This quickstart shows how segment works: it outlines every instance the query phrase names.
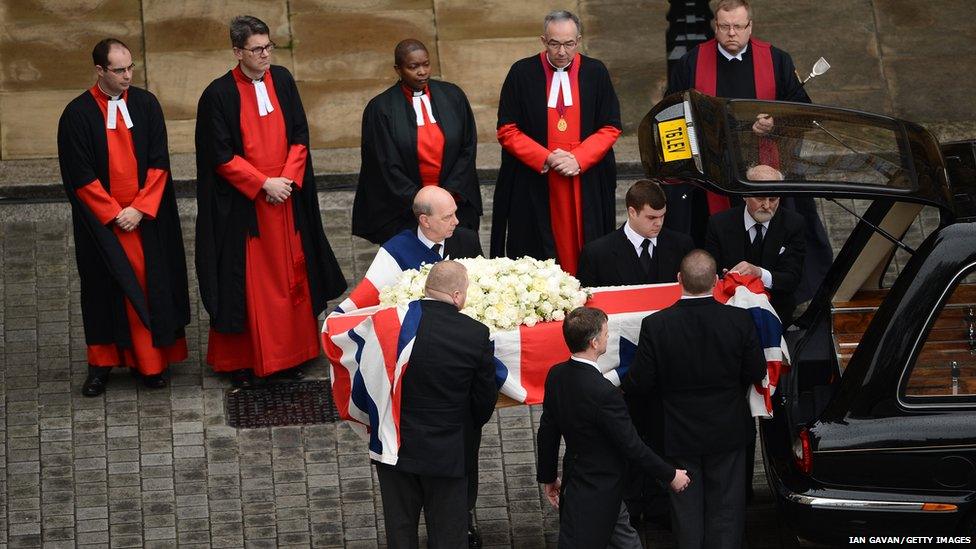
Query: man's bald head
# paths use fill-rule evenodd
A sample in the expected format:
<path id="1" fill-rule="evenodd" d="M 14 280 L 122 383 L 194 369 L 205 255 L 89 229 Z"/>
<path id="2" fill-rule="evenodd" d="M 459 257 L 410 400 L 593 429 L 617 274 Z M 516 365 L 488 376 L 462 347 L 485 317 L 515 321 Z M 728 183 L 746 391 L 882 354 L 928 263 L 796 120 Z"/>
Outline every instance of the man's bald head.
<path id="1" fill-rule="evenodd" d="M 463 308 L 466 299 L 468 280 L 466 268 L 461 263 L 450 260 L 445 260 L 434 264 L 429 273 L 425 285 L 425 296 L 440 301 L 456 305 L 459 310 Z"/>
<path id="2" fill-rule="evenodd" d="M 760 164 L 751 167 L 747 170 L 746 175 L 747 179 L 751 181 L 782 181 L 784 178 L 780 171 L 768 165 Z"/>
<path id="3" fill-rule="evenodd" d="M 415 196 L 412 207 L 413 212 L 417 220 L 418 226 L 425 236 L 433 242 L 441 242 L 453 235 L 454 229 L 458 223 L 456 215 L 457 205 L 451 193 L 438 186 L 431 185 L 422 187 Z"/>
<path id="4" fill-rule="evenodd" d="M 677 280 L 681 285 L 685 295 L 702 295 L 709 294 L 717 281 L 717 265 L 713 257 L 707 251 L 696 249 L 688 253 L 681 261 Z"/>

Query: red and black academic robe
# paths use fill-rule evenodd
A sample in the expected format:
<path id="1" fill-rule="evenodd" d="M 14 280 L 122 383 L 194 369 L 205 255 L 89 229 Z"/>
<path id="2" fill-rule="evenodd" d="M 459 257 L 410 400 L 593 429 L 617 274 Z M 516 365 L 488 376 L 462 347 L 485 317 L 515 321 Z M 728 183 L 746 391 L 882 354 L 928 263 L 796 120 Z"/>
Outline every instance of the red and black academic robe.
<path id="1" fill-rule="evenodd" d="M 274 65 L 263 77 L 273 109 L 267 116 L 259 116 L 254 86 L 238 67 L 211 83 L 199 101 L 196 134 L 198 185 L 198 203 L 196 264 L 202 299 L 212 321 L 207 360 L 218 372 L 252 367 L 257 375 L 266 376 L 318 356 L 317 315 L 323 311 L 327 301 L 341 294 L 347 286 L 322 228 L 308 142 L 307 122 L 294 80 L 286 69 Z M 291 197 L 284 204 L 270 205 L 261 187 L 268 177 L 284 176 L 294 181 Z"/>
<path id="2" fill-rule="evenodd" d="M 459 225 L 477 231 L 483 210 L 479 184 L 476 171 L 477 133 L 474 117 L 469 102 L 461 89 L 452 83 L 432 80 L 427 85 L 434 121 L 432 125 L 425 111 L 425 126 L 418 126 L 411 98 L 406 98 L 401 83 L 395 84 L 371 100 L 364 110 L 362 124 L 361 166 L 352 214 L 352 233 L 376 244 L 382 244 L 403 230 L 417 226 L 411 206 L 415 194 L 426 182 L 431 183 L 434 176 L 433 166 L 439 157 L 440 168 L 433 181 L 453 194 L 457 200 Z M 442 143 L 436 141 L 439 132 Z"/>
<path id="3" fill-rule="evenodd" d="M 693 88 L 712 96 L 732 98 L 770 100 L 812 103 L 798 77 L 793 61 L 789 54 L 762 40 L 751 38 L 742 61 L 726 59 L 718 50 L 716 39 L 704 42 L 685 55 L 673 69 L 666 95 Z M 710 193 L 706 194 L 689 185 L 679 184 L 665 186 L 668 202 L 668 211 L 664 224 L 669 228 L 691 234 L 699 245 L 703 245 L 707 216 L 727 208 L 730 204 L 726 197 Z M 784 200 L 784 207 L 794 209 L 805 218 L 807 234 L 804 277 L 797 294 L 798 302 L 806 301 L 813 295 L 828 270 L 833 258 L 832 249 L 814 200 L 808 196 Z M 777 144 L 775 138 L 760 138 L 758 155 L 759 161 L 779 168 Z"/>
<path id="4" fill-rule="evenodd" d="M 184 330 L 189 321 L 189 300 L 182 233 L 169 168 L 166 129 L 160 105 L 150 92 L 131 86 L 122 96 L 134 127 L 128 129 L 120 112 L 114 129 L 106 128 L 108 97 L 96 85 L 70 102 L 59 120 L 58 147 L 62 178 L 72 209 L 75 249 L 81 287 L 81 304 L 89 363 L 95 366 L 130 366 L 147 376 L 162 373 L 168 364 L 187 358 Z M 114 223 L 116 214 L 129 205 L 145 215 L 136 230 L 124 232 Z"/>
<path id="5" fill-rule="evenodd" d="M 621 131 L 619 104 L 606 67 L 598 60 L 577 54 L 569 67 L 573 106 L 562 105 L 561 93 L 558 108 L 549 108 L 547 103 L 553 72 L 544 52 L 515 62 L 503 83 L 498 112 L 498 139 L 502 146 L 502 162 L 494 194 L 490 256 L 556 258 L 567 272 L 575 274 L 580 250 L 584 244 L 612 231 L 615 225 L 616 166 L 612 147 Z M 554 171 L 542 172 L 547 156 L 557 148 L 572 152 L 580 164 L 581 174 L 573 177 L 563 177 Z M 560 117 L 566 121 L 565 131 L 560 131 L 558 125 Z"/>

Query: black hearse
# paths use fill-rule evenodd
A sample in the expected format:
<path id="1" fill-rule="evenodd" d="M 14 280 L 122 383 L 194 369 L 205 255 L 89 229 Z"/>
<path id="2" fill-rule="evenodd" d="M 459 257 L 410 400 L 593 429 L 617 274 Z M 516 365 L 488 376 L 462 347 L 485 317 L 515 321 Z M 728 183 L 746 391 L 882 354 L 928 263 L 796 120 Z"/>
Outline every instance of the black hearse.
<path id="1" fill-rule="evenodd" d="M 786 334 L 792 362 L 774 397 L 774 418 L 759 421 L 765 467 L 781 521 L 792 537 L 828 543 L 892 536 L 976 537 L 976 221 L 976 146 L 971 142 L 941 144 L 924 128 L 903 120 L 845 109 L 792 103 L 715 99 L 693 91 L 666 97 L 644 119 L 639 130 L 641 157 L 648 175 L 677 184 L 692 184 L 730 196 L 817 195 L 849 211 L 853 227 L 816 296 Z M 749 181 L 745 170 L 767 157 L 772 142 L 784 181 Z M 905 241 L 920 214 L 930 219 L 931 231 L 915 249 Z M 776 124 L 772 135 L 756 135 L 752 125 L 760 113 L 772 115 Z M 895 273 L 891 261 L 897 252 L 907 259 Z"/>

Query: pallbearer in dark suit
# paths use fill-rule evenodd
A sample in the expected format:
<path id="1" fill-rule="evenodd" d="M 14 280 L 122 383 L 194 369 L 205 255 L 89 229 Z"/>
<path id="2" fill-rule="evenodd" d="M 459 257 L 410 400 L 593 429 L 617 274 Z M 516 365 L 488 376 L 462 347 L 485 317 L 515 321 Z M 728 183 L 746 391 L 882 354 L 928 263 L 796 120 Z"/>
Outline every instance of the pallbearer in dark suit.
<path id="1" fill-rule="evenodd" d="M 376 463 L 382 498 L 388 548 L 417 548 L 419 516 L 422 509 L 425 515 L 429 547 L 459 548 L 467 545 L 467 491 L 466 470 L 471 437 L 491 418 L 497 397 L 491 346 L 488 327 L 459 312 L 465 302 L 468 280 L 464 265 L 446 259 L 434 265 L 427 278 L 425 290 L 427 298 L 421 301 L 422 313 L 408 367 L 402 377 L 400 432 L 402 442 L 395 467 Z"/>
<path id="2" fill-rule="evenodd" d="M 162 374 L 170 364 L 187 358 L 184 328 L 189 322 L 189 304 L 182 232 L 169 170 L 166 130 L 161 107 L 153 94 L 131 85 L 134 67 L 128 46 L 115 39 L 104 39 L 91 52 L 98 82 L 67 105 L 60 119 L 58 131 L 58 153 L 63 183 L 72 208 L 75 248 L 81 287 L 81 304 L 89 367 L 89 372 L 81 394 L 94 397 L 104 392 L 112 366 L 126 366 L 141 374 L 146 387 L 157 388 L 167 385 Z"/>
<path id="3" fill-rule="evenodd" d="M 430 79 L 430 64 L 427 50 L 423 43 L 409 38 L 396 45 L 394 68 L 400 80 L 369 102 L 363 114 L 362 129 L 362 164 L 353 208 L 352 233 L 380 245 L 402 230 L 416 226 L 410 207 L 415 195 L 422 186 L 439 186 L 451 192 L 457 202 L 457 215 L 461 227 L 477 232 L 482 211 L 482 201 L 476 171 L 477 133 L 473 113 L 464 92 L 454 84 Z"/>
<path id="4" fill-rule="evenodd" d="M 580 251 L 585 243 L 611 232 L 615 223 L 616 168 L 612 147 L 621 132 L 619 105 L 608 71 L 601 61 L 577 53 L 583 36 L 578 17 L 567 11 L 554 11 L 545 17 L 542 41 L 546 51 L 518 61 L 512 66 L 503 85 L 499 102 L 497 135 L 502 148 L 502 160 L 494 195 L 490 252 L 492 256 L 555 258 L 565 271 L 575 275 Z"/>
<path id="5" fill-rule="evenodd" d="M 724 271 L 734 271 L 747 275 L 760 277 L 765 288 L 770 292 L 772 304 L 785 327 L 791 322 L 795 304 L 794 294 L 800 281 L 804 264 L 805 244 L 803 218 L 797 213 L 780 207 L 780 199 L 776 197 L 750 197 L 745 199 L 745 205 L 718 213 L 709 220 L 706 235 L 706 248 Z M 782 176 L 777 170 L 765 165 L 751 167 L 747 172 L 747 177 L 752 180 L 781 180 Z"/>
<path id="6" fill-rule="evenodd" d="M 644 444 L 633 427 L 621 394 L 601 373 L 596 362 L 606 351 L 608 336 L 607 315 L 599 309 L 580 307 L 569 313 L 564 320 L 563 333 L 572 355 L 569 361 L 552 367 L 546 379 L 543 410 L 538 433 L 538 457 L 537 476 L 551 504 L 560 509 L 559 548 L 642 547 L 638 535 L 630 524 L 626 508 L 621 504 L 625 479 L 624 472 L 630 463 L 639 466 L 651 476 L 669 484 L 673 491 L 680 492 L 691 482 L 683 469 L 675 469 Z M 562 480 L 556 476 L 560 438 L 566 442 Z"/>
<path id="7" fill-rule="evenodd" d="M 711 294 L 717 280 L 715 260 L 705 251 L 694 250 L 682 261 L 678 280 L 682 287 L 682 298 L 671 307 L 643 319 L 635 362 L 621 384 L 625 392 L 633 394 L 653 394 L 655 388 L 663 405 L 663 413 L 651 420 L 661 422 L 664 454 L 675 466 L 686 469 L 695 482 L 683 493 L 671 495 L 674 533 L 680 548 L 740 547 L 745 515 L 744 473 L 745 448 L 754 441 L 753 421 L 746 398 L 746 387 L 762 380 L 766 373 L 766 364 L 751 315 L 746 310 L 718 303 Z"/>
<path id="8" fill-rule="evenodd" d="M 586 244 L 581 253 L 577 277 L 584 287 L 628 285 L 675 282 L 680 261 L 694 246 L 690 236 L 663 227 L 667 206 L 665 194 L 657 181 L 644 179 L 636 181 L 626 193 L 627 221 L 616 231 Z"/>

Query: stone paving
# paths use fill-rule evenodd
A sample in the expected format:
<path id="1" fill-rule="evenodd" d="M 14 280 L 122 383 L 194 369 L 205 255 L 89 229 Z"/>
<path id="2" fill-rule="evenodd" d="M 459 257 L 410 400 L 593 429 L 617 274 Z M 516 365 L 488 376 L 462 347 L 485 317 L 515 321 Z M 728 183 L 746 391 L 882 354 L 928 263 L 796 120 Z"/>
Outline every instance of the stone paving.
<path id="1" fill-rule="evenodd" d="M 0 205 L 0 330 L 3 334 L 0 374 L 0 547 L 167 547 L 382 546 L 384 537 L 381 502 L 364 443 L 346 426 L 338 424 L 239 430 L 227 426 L 223 399 L 230 384 L 203 364 L 207 326 L 191 267 L 192 324 L 187 329 L 190 359 L 172 367 L 170 387 L 149 391 L 125 372 L 116 369 L 106 395 L 87 399 L 78 394 L 87 370 L 68 204 L 59 203 Z M 535 479 L 534 438 L 541 410 L 537 407 L 500 408 L 485 428 L 481 454 L 481 485 L 477 514 L 487 547 L 543 547 L 555 543 L 558 518 L 542 497 Z M 376 248 L 349 234 L 350 191 L 321 193 L 322 217 L 347 277 L 359 280 Z M 749 512 L 749 541 L 753 547 L 777 547 L 774 513 L 759 463 L 756 478 L 757 497 Z M 822 209 L 836 250 L 854 225 L 849 215 L 825 201 Z M 188 257 L 192 266 L 195 203 L 179 200 Z M 915 244 L 938 223 L 931 212 L 908 233 Z M 669 547 L 674 543 L 667 530 L 647 529 L 648 546 Z M 320 358 L 307 369 L 312 378 L 327 378 L 326 363 Z M 619 182 L 619 203 L 631 181 Z M 482 188 L 490 208 L 490 185 Z M 864 204 L 846 202 L 863 212 Z M 894 269 L 904 260 L 897 255 Z"/>

